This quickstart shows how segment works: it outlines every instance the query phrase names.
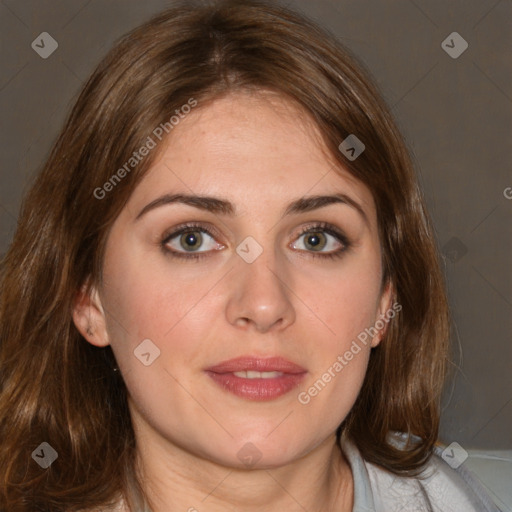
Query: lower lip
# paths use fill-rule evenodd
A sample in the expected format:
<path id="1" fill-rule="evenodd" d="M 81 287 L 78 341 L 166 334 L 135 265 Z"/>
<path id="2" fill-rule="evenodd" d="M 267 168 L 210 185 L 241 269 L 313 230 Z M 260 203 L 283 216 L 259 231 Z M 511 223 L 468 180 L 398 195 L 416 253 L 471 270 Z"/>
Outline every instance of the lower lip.
<path id="1" fill-rule="evenodd" d="M 256 401 L 266 401 L 275 399 L 289 392 L 298 386 L 305 376 L 306 372 L 297 374 L 284 374 L 281 376 L 273 378 L 262 378 L 248 379 L 236 376 L 232 373 L 218 373 L 207 371 L 206 373 L 219 385 L 226 390 L 240 397 Z"/>

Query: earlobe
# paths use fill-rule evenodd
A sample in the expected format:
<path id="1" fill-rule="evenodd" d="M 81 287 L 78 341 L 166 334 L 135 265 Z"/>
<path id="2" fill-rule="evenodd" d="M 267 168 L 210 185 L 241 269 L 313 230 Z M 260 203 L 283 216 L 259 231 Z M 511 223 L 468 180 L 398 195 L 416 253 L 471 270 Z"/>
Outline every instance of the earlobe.
<path id="1" fill-rule="evenodd" d="M 109 345 L 108 335 L 106 329 L 106 324 L 104 312 L 98 291 L 95 286 L 90 287 L 85 283 L 77 294 L 74 302 L 72 316 L 74 324 L 82 336 L 91 344 L 99 347 L 103 347 Z"/>
<path id="2" fill-rule="evenodd" d="M 390 280 L 388 281 L 381 295 L 377 316 L 375 320 L 374 328 L 378 331 L 373 338 L 371 346 L 374 347 L 378 346 L 384 337 L 387 331 L 390 319 L 390 315 L 389 313 L 392 307 L 392 302 L 394 294 L 394 287 Z"/>

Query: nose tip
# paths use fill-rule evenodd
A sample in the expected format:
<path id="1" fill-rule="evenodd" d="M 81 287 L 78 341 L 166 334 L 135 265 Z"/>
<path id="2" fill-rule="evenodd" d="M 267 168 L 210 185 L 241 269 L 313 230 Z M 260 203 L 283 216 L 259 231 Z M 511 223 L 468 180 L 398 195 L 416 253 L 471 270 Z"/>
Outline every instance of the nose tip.
<path id="1" fill-rule="evenodd" d="M 272 330 L 285 328 L 295 321 L 295 310 L 290 300 L 288 288 L 284 283 L 281 277 L 271 267 L 269 259 L 262 255 L 250 264 L 240 260 L 240 267 L 233 272 L 230 292 L 226 308 L 226 314 L 228 321 L 233 325 L 245 329 L 252 328 L 261 334 Z"/>
<path id="2" fill-rule="evenodd" d="M 274 320 L 275 316 L 272 312 L 266 311 L 262 309 L 258 311 L 252 317 L 241 317 L 236 319 L 235 324 L 239 327 L 246 328 L 252 324 L 257 332 L 261 333 L 265 333 L 273 329 L 278 328 L 284 323 L 283 318 L 277 318 L 277 320 Z"/>

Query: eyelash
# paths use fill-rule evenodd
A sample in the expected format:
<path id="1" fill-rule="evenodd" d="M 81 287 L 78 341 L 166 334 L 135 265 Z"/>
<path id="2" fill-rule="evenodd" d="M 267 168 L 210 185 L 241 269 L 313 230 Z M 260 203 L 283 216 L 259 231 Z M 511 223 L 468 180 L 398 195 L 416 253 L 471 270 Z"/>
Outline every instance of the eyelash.
<path id="1" fill-rule="evenodd" d="M 169 241 L 183 234 L 196 231 L 200 231 L 207 234 L 213 238 L 217 236 L 212 230 L 201 224 L 197 223 L 188 223 L 179 227 L 170 233 L 166 233 L 163 237 L 160 243 L 161 248 L 165 255 L 175 258 L 184 259 L 191 259 L 198 260 L 208 256 L 211 251 L 191 252 L 180 252 L 168 249 L 167 245 Z M 342 244 L 342 247 L 334 251 L 328 253 L 324 253 L 311 251 L 304 251 L 310 256 L 325 259 L 333 259 L 340 258 L 352 245 L 346 236 L 331 225 L 323 222 L 319 222 L 304 227 L 297 237 L 297 239 L 308 233 L 323 232 L 333 236 L 336 240 Z"/>

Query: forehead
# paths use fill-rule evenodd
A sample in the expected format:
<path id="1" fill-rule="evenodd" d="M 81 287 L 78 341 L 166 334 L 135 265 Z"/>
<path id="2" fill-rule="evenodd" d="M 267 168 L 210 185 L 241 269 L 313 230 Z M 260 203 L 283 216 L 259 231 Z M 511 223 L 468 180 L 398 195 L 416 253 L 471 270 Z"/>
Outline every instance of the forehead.
<path id="1" fill-rule="evenodd" d="M 197 108 L 181 119 L 168 138 L 162 140 L 158 158 L 135 190 L 129 202 L 129 207 L 135 209 L 154 199 L 156 194 L 177 193 L 208 195 L 227 198 L 246 212 L 281 206 L 303 196 L 340 192 L 349 194 L 366 209 L 371 219 L 374 208 L 373 199 L 370 191 L 329 155 L 317 126 L 309 115 L 285 97 L 272 93 L 245 93 L 229 94 Z"/>

